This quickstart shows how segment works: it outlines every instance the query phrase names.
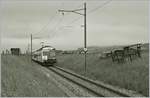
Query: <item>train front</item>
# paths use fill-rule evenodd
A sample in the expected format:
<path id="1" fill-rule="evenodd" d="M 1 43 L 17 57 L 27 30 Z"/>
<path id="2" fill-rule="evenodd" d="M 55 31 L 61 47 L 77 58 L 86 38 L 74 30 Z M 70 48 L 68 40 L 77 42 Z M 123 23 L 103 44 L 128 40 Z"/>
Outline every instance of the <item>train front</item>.
<path id="1" fill-rule="evenodd" d="M 50 47 L 46 47 L 42 49 L 42 55 L 43 53 L 42 57 L 43 63 L 47 65 L 52 65 L 56 63 L 58 61 L 56 59 L 55 48 Z"/>

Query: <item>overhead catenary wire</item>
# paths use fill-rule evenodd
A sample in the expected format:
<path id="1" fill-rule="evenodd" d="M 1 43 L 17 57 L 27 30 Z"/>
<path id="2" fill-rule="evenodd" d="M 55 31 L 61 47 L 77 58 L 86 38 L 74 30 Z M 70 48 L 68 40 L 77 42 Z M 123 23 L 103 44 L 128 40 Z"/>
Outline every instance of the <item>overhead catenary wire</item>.
<path id="1" fill-rule="evenodd" d="M 49 19 L 48 23 L 43 26 L 40 30 L 41 31 L 39 31 L 33 35 L 35 35 L 41 33 L 43 30 L 44 32 L 44 30 L 56 17 L 58 13 L 57 14 L 57 10 L 54 15 L 53 15 L 51 19 Z M 63 6 L 63 3 L 60 5 Z"/>
<path id="2" fill-rule="evenodd" d="M 44 31 L 45 28 L 54 20 L 58 13 L 57 12 L 51 17 L 53 18 L 49 19 L 48 23 L 43 26 L 40 30 L 39 32 L 32 34 L 35 35 L 36 35 Z M 94 12 L 100 8 L 102 8 L 103 7 L 111 1 L 113 0 L 109 0 L 107 1 L 101 5 L 96 7 L 88 12 L 89 14 Z M 79 18 L 76 18 L 67 24 L 68 25 L 72 24 L 76 22 L 80 19 L 81 19 L 81 16 L 77 17 Z M 53 27 L 51 31 L 55 31 L 53 30 L 56 29 L 62 20 L 61 18 L 56 25 L 55 24 L 54 29 Z M 78 6 L 78 7 L 79 8 L 81 5 Z M 69 12 L 68 16 L 70 14 Z"/>
<path id="3" fill-rule="evenodd" d="M 108 1 L 106 1 L 105 3 L 102 4 L 89 11 L 88 14 L 90 14 L 94 12 L 97 10 L 105 6 L 106 4 L 110 3 L 110 1 L 112 1 L 112 0 L 108 0 Z M 74 23 L 77 22 L 78 20 L 81 19 L 81 16 L 78 17 L 73 20 L 66 25 L 69 25 Z M 57 28 L 58 26 L 57 25 L 55 26 Z M 52 29 L 51 31 L 53 31 Z M 64 12 L 63 15 L 64 15 Z M 55 32 L 56 33 L 56 31 Z M 81 6 L 81 5 L 80 5 Z M 79 8 L 79 7 L 78 7 Z M 58 29 L 59 30 L 59 29 Z M 53 33 L 54 33 L 54 32 Z"/>
<path id="4" fill-rule="evenodd" d="M 38 32 L 32 35 L 36 35 L 44 31 L 45 28 L 54 20 L 58 13 L 56 12 L 52 17 L 47 24 L 44 25 L 42 29 Z M 109 2 L 113 0 L 107 0 L 106 2 L 100 5 L 89 11 L 88 10 L 88 14 L 90 14 L 103 7 L 109 3 L 111 3 Z M 60 30 L 58 29 L 56 29 L 58 28 L 61 28 L 59 26 L 62 21 L 64 17 L 61 17 L 53 28 L 51 28 L 50 32 L 54 32 L 52 33 L 57 32 L 55 31 L 57 30 L 55 29 Z M 81 19 L 81 16 L 80 16 L 76 18 L 67 24 L 68 25 L 72 24 L 76 22 L 80 19 Z M 81 5 L 78 6 L 78 7 L 79 8 Z M 71 13 L 67 14 L 68 15 Z"/>
<path id="5" fill-rule="evenodd" d="M 51 17 L 53 18 L 49 19 L 48 23 L 43 26 L 40 30 L 41 31 L 39 31 L 35 33 L 32 34 L 35 35 L 36 35 L 44 31 L 47 27 L 56 17 L 58 13 L 57 14 L 57 10 L 56 13 Z M 57 28 L 60 23 L 61 21 L 62 23 L 62 19 L 60 19 L 52 29 L 51 31 L 53 31 Z M 63 2 L 61 5 L 62 6 L 64 6 Z M 67 13 L 68 16 L 70 13 Z M 80 4 L 78 7 L 81 6 Z M 40 38 L 41 38 L 41 37 L 40 36 Z"/>
<path id="6" fill-rule="evenodd" d="M 76 18 L 70 22 L 68 22 L 68 25 L 75 22 L 76 21 L 81 18 L 81 16 L 77 18 Z M 76 8 L 80 8 L 83 4 L 81 4 L 76 7 Z M 70 13 L 67 13 L 64 15 L 66 16 L 66 14 L 68 15 L 70 15 Z M 63 12 L 63 16 L 64 14 L 65 12 Z"/>
<path id="7" fill-rule="evenodd" d="M 34 33 L 34 35 L 37 34 L 41 33 L 43 30 L 44 32 L 44 30 L 54 19 L 57 15 L 57 11 L 48 22 L 48 23 L 43 26 L 43 28 L 39 31 L 40 32 Z M 31 35 L 31 48 L 32 46 L 32 33 Z M 62 20 L 62 19 L 59 21 L 58 22 L 56 25 L 57 26 Z M 35 39 L 39 39 L 43 37 L 38 37 Z M 31 50 L 32 51 L 32 47 Z M 32 52 L 31 53 L 32 56 Z M 45 38 L 45 37 L 44 36 L 44 38 Z M 32 57 L 31 58 L 32 60 Z"/>
<path id="8" fill-rule="evenodd" d="M 44 31 L 48 26 L 56 17 L 58 13 L 56 12 L 46 25 L 44 25 L 42 29 L 38 32 L 33 35 L 36 35 Z M 50 31 L 52 31 L 53 32 L 58 26 L 59 28 L 59 26 L 61 23 L 63 19 L 62 20 L 63 16 L 61 19 L 59 19 L 55 26 L 53 28 L 52 27 Z M 61 6 L 64 6 L 63 2 Z M 68 15 L 70 15 L 70 13 L 65 14 Z M 81 6 L 80 4 L 78 7 Z M 41 36 L 40 38 L 42 38 Z"/>
<path id="9" fill-rule="evenodd" d="M 40 33 L 53 21 L 57 15 L 57 13 L 56 13 L 51 17 L 53 18 L 49 19 L 48 23 L 43 26 L 39 32 L 32 34 L 35 35 L 36 35 Z"/>
<path id="10" fill-rule="evenodd" d="M 48 32 L 50 32 L 54 34 L 55 31 L 56 33 L 56 30 L 59 26 L 63 20 L 64 17 L 61 17 L 54 27 Z"/>
<path id="11" fill-rule="evenodd" d="M 104 7 L 106 5 L 112 1 L 113 0 L 109 0 L 103 3 L 103 4 L 96 7 L 88 12 L 89 14 L 94 12 L 99 9 Z"/>
<path id="12" fill-rule="evenodd" d="M 61 28 L 62 26 L 62 24 L 61 24 L 64 19 L 64 14 L 63 12 L 63 17 L 61 17 L 61 18 L 55 26 L 50 30 L 53 34 L 57 32 L 59 30 L 63 28 Z M 70 15 L 70 13 L 66 13 L 65 15 Z M 83 5 L 80 4 L 80 5 L 76 7 L 79 7 Z M 60 24 L 61 26 L 59 26 Z M 57 30 L 57 28 L 58 28 L 58 29 Z"/>
<path id="13" fill-rule="evenodd" d="M 102 8 L 106 5 L 112 1 L 113 0 L 109 0 L 104 3 L 98 6 L 87 12 L 89 14 L 90 14 L 101 8 Z M 70 22 L 69 21 L 68 25 L 72 24 L 76 22 L 80 19 L 81 19 L 81 15 L 80 17 L 76 18 Z"/>

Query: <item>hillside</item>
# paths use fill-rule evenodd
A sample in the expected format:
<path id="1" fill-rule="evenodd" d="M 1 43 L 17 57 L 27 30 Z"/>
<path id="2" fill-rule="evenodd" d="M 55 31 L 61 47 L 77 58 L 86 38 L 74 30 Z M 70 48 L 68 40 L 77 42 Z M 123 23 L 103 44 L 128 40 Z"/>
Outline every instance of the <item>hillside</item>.
<path id="1" fill-rule="evenodd" d="M 117 45 L 119 46 L 115 45 L 117 46 L 91 46 L 87 47 L 89 53 L 101 53 L 106 51 L 110 51 L 116 49 L 121 49 L 125 46 L 129 46 L 127 45 L 119 45 L 121 46 Z M 142 45 L 142 50 L 149 50 L 149 43 L 145 43 L 143 44 Z M 83 50 L 83 48 L 78 48 L 78 52 L 79 51 Z"/>

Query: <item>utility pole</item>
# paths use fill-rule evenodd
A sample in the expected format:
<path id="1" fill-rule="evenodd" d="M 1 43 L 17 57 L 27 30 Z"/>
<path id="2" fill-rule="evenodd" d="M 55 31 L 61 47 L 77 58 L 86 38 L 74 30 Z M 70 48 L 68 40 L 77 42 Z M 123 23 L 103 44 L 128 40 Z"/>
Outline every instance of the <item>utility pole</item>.
<path id="1" fill-rule="evenodd" d="M 31 62 L 32 60 L 32 33 L 31 35 Z"/>
<path id="2" fill-rule="evenodd" d="M 87 66 L 86 61 L 86 56 L 87 50 L 87 46 L 86 39 L 87 41 L 86 32 L 86 3 L 84 3 L 84 50 L 85 60 L 84 58 L 85 62 L 85 76 L 86 74 L 86 64 Z"/>
<path id="3" fill-rule="evenodd" d="M 86 74 L 86 69 L 87 65 L 86 67 L 87 63 L 86 65 L 86 60 L 87 46 L 87 39 L 86 35 L 87 37 L 86 32 L 86 28 L 87 30 L 86 25 L 86 3 L 84 3 L 84 8 L 82 9 L 68 10 L 58 10 L 60 13 L 61 11 L 64 16 L 64 12 L 71 12 L 81 15 L 85 16 L 84 17 L 84 52 L 85 60 L 84 58 L 85 70 L 84 68 L 85 72 L 85 76 Z M 82 10 L 84 10 L 84 14 L 82 13 L 77 12 Z"/>
<path id="4" fill-rule="evenodd" d="M 29 56 L 30 50 L 30 44 L 28 42 L 28 48 L 27 53 Z"/>

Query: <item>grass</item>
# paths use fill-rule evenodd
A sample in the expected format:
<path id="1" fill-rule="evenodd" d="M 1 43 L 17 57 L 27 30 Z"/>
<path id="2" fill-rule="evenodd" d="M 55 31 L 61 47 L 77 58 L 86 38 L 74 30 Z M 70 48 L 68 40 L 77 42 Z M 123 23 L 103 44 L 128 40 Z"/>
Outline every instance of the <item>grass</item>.
<path id="1" fill-rule="evenodd" d="M 53 96 L 57 96 L 57 97 L 61 96 L 65 96 L 65 94 L 61 91 L 63 90 L 58 89 L 56 84 L 51 81 L 41 70 L 40 72 L 40 68 L 44 68 L 43 67 L 33 62 L 31 64 L 31 61 L 29 57 L 25 56 L 16 56 L 6 55 L 2 55 L 1 58 L 2 63 L 0 64 L 2 65 L 1 68 L 1 96 L 13 97 L 40 97 Z"/>
<path id="2" fill-rule="evenodd" d="M 48 78 L 38 69 L 42 68 L 41 66 L 37 66 L 37 64 L 33 63 L 32 64 L 28 57 L 24 56 L 20 56 L 2 55 L 1 58 L 1 95 L 9 97 L 10 96 L 17 97 L 17 96 L 22 97 L 29 96 L 27 97 L 53 96 L 63 96 L 65 95 L 60 92 L 63 92 L 59 89 L 56 89 L 57 85 L 54 83 Z M 132 62 L 127 62 L 122 64 L 114 63 L 113 63 L 111 59 L 99 59 L 97 54 L 88 54 L 87 57 L 87 76 L 92 79 L 102 81 L 109 84 L 136 91 L 146 96 L 148 96 L 149 92 L 149 57 L 148 52 L 144 52 L 141 59 L 139 58 L 138 58 Z M 58 64 L 57 65 L 71 70 L 79 74 L 84 75 L 84 55 L 80 54 L 65 54 L 61 55 L 57 55 Z M 49 84 L 54 84 L 52 85 L 47 85 Z"/>
<path id="3" fill-rule="evenodd" d="M 137 92 L 142 94 L 146 96 L 148 96 L 149 92 L 149 56 L 148 52 L 144 52 L 141 59 L 139 58 L 136 59 L 131 62 L 129 61 L 125 63 L 121 64 L 115 63 L 112 62 L 111 58 L 107 59 L 99 59 L 97 54 L 88 54 L 87 57 L 87 77 L 92 78 L 92 79 L 102 81 L 106 83 L 124 88 L 131 90 L 137 91 Z M 57 56 L 58 62 L 58 66 L 69 69 L 79 74 L 84 75 L 84 55 L 80 54 L 62 54 L 64 55 L 59 55 Z"/>

